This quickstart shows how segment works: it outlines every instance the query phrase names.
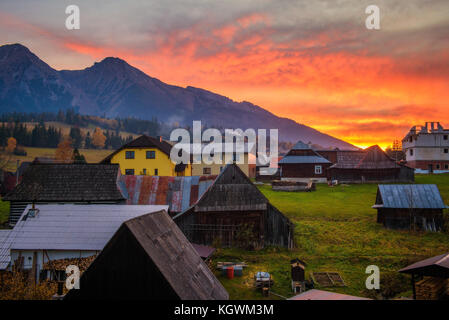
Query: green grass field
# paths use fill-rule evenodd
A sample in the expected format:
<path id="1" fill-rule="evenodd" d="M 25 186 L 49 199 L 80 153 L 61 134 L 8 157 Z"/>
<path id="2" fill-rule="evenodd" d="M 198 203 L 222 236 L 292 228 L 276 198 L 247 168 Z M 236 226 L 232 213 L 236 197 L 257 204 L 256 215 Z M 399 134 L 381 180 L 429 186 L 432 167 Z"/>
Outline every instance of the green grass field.
<path id="1" fill-rule="evenodd" d="M 289 261 L 293 258 L 297 257 L 307 262 L 306 276 L 315 271 L 339 272 L 348 286 L 341 289 L 327 288 L 326 290 L 355 295 L 365 295 L 364 290 L 366 277 L 365 270 L 367 266 L 373 264 L 379 266 L 381 274 L 394 272 L 411 263 L 427 257 L 449 252 L 449 235 L 442 233 L 428 233 L 388 230 L 376 223 L 377 211 L 371 208 L 375 200 L 377 185 L 355 185 L 332 187 L 325 185 L 318 185 L 316 192 L 306 193 L 282 192 L 272 191 L 269 185 L 258 187 L 275 206 L 288 216 L 295 225 L 295 233 L 297 248 L 291 251 L 275 248 L 268 248 L 261 251 L 248 252 L 236 249 L 219 249 L 213 261 L 246 261 L 249 266 L 244 272 L 244 277 L 231 280 L 219 275 L 220 279 L 230 294 L 231 299 L 259 299 L 263 296 L 252 287 L 254 273 L 258 271 L 267 271 L 272 273 L 275 281 L 274 292 L 286 297 L 292 296 Z M 431 176 L 417 175 L 416 183 L 436 183 L 446 203 L 449 203 L 449 175 L 435 175 Z M 411 286 L 409 292 L 402 292 L 404 296 L 411 294 Z"/>

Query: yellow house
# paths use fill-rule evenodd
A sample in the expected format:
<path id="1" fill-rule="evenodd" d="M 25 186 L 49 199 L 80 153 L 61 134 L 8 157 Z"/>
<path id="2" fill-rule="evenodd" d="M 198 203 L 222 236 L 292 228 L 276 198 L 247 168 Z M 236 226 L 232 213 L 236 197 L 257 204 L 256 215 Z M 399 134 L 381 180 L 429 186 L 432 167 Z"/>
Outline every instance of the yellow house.
<path id="1" fill-rule="evenodd" d="M 191 176 L 191 167 L 189 163 L 185 165 L 181 164 L 177 165 L 171 161 L 170 156 L 172 145 L 161 138 L 156 138 L 143 135 L 123 146 L 104 159 L 101 163 L 106 163 L 119 164 L 123 175 L 142 175 L 165 176 Z"/>

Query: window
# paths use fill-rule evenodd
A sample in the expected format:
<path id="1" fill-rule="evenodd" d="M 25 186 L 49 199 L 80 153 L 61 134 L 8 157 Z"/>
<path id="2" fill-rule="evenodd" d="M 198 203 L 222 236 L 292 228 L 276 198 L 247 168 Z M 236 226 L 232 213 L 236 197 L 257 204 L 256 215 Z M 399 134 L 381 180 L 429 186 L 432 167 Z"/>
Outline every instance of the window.
<path id="1" fill-rule="evenodd" d="M 125 156 L 126 159 L 135 159 L 135 152 L 133 151 L 126 151 Z"/>
<path id="2" fill-rule="evenodd" d="M 147 174 L 147 169 L 143 169 L 143 173 L 142 171 L 143 175 L 145 175 Z"/>
<path id="3" fill-rule="evenodd" d="M 449 164 L 445 164 L 444 168 L 446 169 L 444 170 L 448 170 L 449 168 Z"/>
<path id="4" fill-rule="evenodd" d="M 154 175 L 157 176 L 158 176 L 158 169 L 156 169 L 158 168 L 154 169 Z"/>
<path id="5" fill-rule="evenodd" d="M 447 154 L 449 153 L 449 149 L 444 149 L 444 153 Z"/>
<path id="6" fill-rule="evenodd" d="M 410 149 L 410 156 L 413 156 L 414 154 L 414 150 L 412 149 Z"/>
<path id="7" fill-rule="evenodd" d="M 443 140 L 448 140 L 448 135 L 444 135 L 443 138 Z"/>
<path id="8" fill-rule="evenodd" d="M 322 167 L 321 165 L 317 165 L 316 167 L 315 165 L 315 174 L 322 174 Z"/>
<path id="9" fill-rule="evenodd" d="M 146 159 L 155 159 L 155 151 L 146 151 Z"/>
<path id="10" fill-rule="evenodd" d="M 207 167 L 203 168 L 203 174 L 207 174 L 207 175 L 211 174 L 211 168 Z"/>
<path id="11" fill-rule="evenodd" d="M 125 175 L 134 175 L 135 170 L 133 169 L 125 169 Z"/>
<path id="12" fill-rule="evenodd" d="M 439 170 L 440 168 L 440 164 L 436 164 L 436 169 Z"/>

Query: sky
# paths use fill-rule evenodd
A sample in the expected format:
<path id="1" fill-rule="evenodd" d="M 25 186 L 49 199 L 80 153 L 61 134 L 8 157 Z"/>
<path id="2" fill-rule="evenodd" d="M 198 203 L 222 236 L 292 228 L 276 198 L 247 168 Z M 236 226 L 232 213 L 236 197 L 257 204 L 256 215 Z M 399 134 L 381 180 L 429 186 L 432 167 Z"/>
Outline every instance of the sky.
<path id="1" fill-rule="evenodd" d="M 73 0 L 67 1 L 1 0 L 0 5 L 0 44 L 21 43 L 55 69 L 83 69 L 108 56 L 119 57 L 153 77 L 174 85 L 200 87 L 226 96 L 237 101 L 249 101 L 262 107 L 281 117 L 287 117 L 361 147 L 377 144 L 384 148 L 397 139 L 402 139 L 411 127 L 429 121 L 437 121 L 449 128 L 449 0 L 317 0 L 313 1 L 293 0 L 217 0 L 123 1 Z M 66 7 L 72 4 L 80 6 L 80 30 L 66 30 Z M 368 30 L 364 24 L 368 15 L 364 12 L 368 5 L 377 5 L 380 10 L 380 30 Z"/>

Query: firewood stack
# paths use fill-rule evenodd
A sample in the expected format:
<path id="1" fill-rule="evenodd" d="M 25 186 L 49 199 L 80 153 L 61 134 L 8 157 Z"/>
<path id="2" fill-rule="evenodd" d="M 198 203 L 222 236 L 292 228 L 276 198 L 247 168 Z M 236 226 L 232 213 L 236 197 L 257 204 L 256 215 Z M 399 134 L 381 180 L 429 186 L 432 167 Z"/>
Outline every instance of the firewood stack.
<path id="1" fill-rule="evenodd" d="M 90 265 L 96 257 L 96 255 L 93 256 L 84 258 L 83 258 L 61 259 L 49 261 L 45 263 L 44 262 L 43 270 L 65 271 L 68 265 L 77 265 L 81 272 L 85 271 Z"/>
<path id="2" fill-rule="evenodd" d="M 448 289 L 448 280 L 439 278 L 431 277 L 425 277 L 424 279 L 416 283 L 416 300 L 437 300 L 443 297 L 446 293 Z"/>

